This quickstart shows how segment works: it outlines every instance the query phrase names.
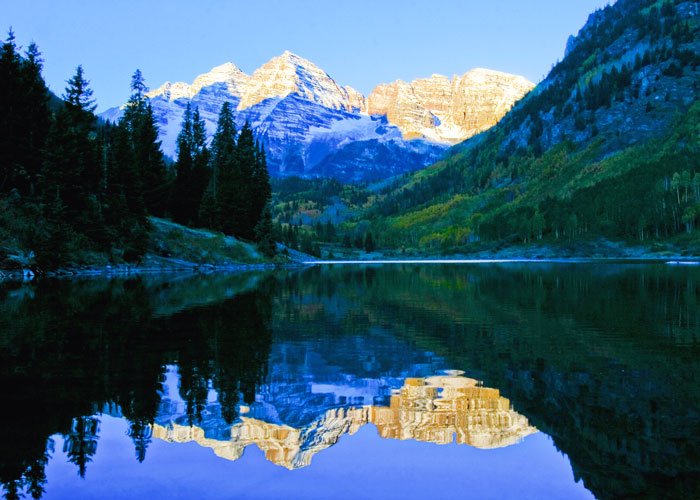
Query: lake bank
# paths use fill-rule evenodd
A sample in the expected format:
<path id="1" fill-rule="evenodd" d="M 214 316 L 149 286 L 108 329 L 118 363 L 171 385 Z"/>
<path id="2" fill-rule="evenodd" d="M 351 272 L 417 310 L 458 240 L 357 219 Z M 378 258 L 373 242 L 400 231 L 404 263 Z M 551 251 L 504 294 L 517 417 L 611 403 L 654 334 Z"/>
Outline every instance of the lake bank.
<path id="1" fill-rule="evenodd" d="M 35 273 L 30 270 L 0 270 L 0 281 L 19 281 L 46 278 L 107 278 L 153 274 L 196 274 L 231 273 L 293 269 L 317 265 L 389 265 L 412 264 L 420 265 L 429 264 L 472 264 L 559 263 L 563 264 L 580 263 L 620 263 L 639 264 L 700 265 L 700 259 L 679 257 L 674 258 L 662 257 L 634 257 L 560 258 L 550 257 L 528 258 L 462 258 L 444 259 L 425 257 L 409 259 L 403 258 L 379 258 L 348 260 L 324 260 L 320 259 L 291 261 L 284 263 L 271 263 L 249 264 L 240 263 L 220 264 L 199 264 L 188 262 L 172 262 L 168 265 L 111 265 L 96 267 L 86 267 L 64 268 L 53 271 Z"/>
<path id="2" fill-rule="evenodd" d="M 411 251 L 381 251 L 367 252 L 335 247 L 331 252 L 324 252 L 324 258 L 318 258 L 278 244 L 278 254 L 272 259 L 266 259 L 258 253 L 252 244 L 206 231 L 194 230 L 165 221 L 154 219 L 158 237 L 154 237 L 158 253 L 149 253 L 138 263 L 124 263 L 118 264 L 106 262 L 84 265 L 63 266 L 55 270 L 38 270 L 32 267 L 11 269 L 0 269 L 0 280 L 21 280 L 39 277 L 105 277 L 161 273 L 196 273 L 239 272 L 295 268 L 315 264 L 395 264 L 545 262 L 620 262 L 643 263 L 647 262 L 688 264 L 700 261 L 700 249 L 655 244 L 640 246 L 631 246 L 624 243 L 605 240 L 591 240 L 583 242 L 565 242 L 485 248 L 471 252 L 443 254 L 439 253 L 428 254 Z M 213 251 L 210 242 L 216 240 L 217 251 Z"/>
<path id="3" fill-rule="evenodd" d="M 161 258 L 154 256 L 149 256 L 140 264 L 129 264 L 76 267 L 67 267 L 49 271 L 26 269 L 0 269 L 0 281 L 6 281 L 29 280 L 39 278 L 101 277 L 120 277 L 132 275 L 153 274 L 165 274 L 196 273 L 202 274 L 276 270 L 277 269 L 291 269 L 305 266 L 305 262 L 291 261 L 280 263 L 240 263 L 212 264 L 206 263 L 202 264 L 175 259 Z"/>

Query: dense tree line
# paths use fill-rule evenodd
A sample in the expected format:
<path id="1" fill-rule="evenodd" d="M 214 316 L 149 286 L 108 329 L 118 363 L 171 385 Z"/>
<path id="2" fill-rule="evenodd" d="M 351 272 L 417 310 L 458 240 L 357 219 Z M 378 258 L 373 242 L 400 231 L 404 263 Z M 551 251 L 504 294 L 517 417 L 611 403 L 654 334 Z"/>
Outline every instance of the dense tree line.
<path id="1" fill-rule="evenodd" d="M 271 223 L 271 217 L 268 205 L 271 194 L 270 182 L 264 149 L 255 138 L 250 126 L 247 122 L 238 135 L 236 130 L 233 113 L 230 105 L 227 101 L 222 107 L 211 146 L 210 177 L 202 192 L 198 215 L 201 222 L 208 227 L 219 230 L 225 233 L 259 241 L 269 238 Z M 187 122 L 185 121 L 180 137 L 184 137 L 187 129 Z M 178 164 L 176 168 L 180 169 L 182 164 L 178 158 Z M 270 244 L 269 240 L 263 247 L 268 248 Z"/>
<path id="2" fill-rule="evenodd" d="M 79 65 L 60 99 L 50 93 L 41 75 L 43 61 L 36 45 L 32 43 L 22 55 L 11 32 L 0 48 L 0 265 L 47 268 L 69 263 L 79 264 L 97 260 L 139 260 L 148 249 L 150 226 L 148 216 L 169 217 L 180 223 L 204 225 L 239 237 L 257 240 L 266 254 L 274 254 L 269 212 L 266 208 L 270 195 L 269 179 L 263 147 L 257 143 L 248 125 L 237 135 L 230 107 L 225 106 L 212 147 L 208 148 L 204 125 L 197 110 L 187 109 L 178 142 L 178 157 L 173 169 L 168 167 L 158 140 L 158 130 L 142 73 L 138 69 L 131 79 L 131 95 L 117 124 L 106 123 L 95 116 L 95 103 L 84 69 Z"/>
<path id="3" fill-rule="evenodd" d="M 31 45 L 22 58 L 11 33 L 0 51 L 0 91 L 3 96 L 0 105 L 0 150 L 0 202 L 4 211 L 1 223 L 3 240 L 11 242 L 6 247 L 31 249 L 36 255 L 36 263 L 42 266 L 54 266 L 65 261 L 77 249 L 118 254 L 125 259 L 135 259 L 144 252 L 148 233 L 147 209 L 158 215 L 165 208 L 157 193 L 165 184 L 165 169 L 152 112 L 144 96 L 145 90 L 140 72 L 135 73 L 132 83 L 133 94 L 118 125 L 114 126 L 98 122 L 93 112 L 95 108 L 89 83 L 81 65 L 67 84 L 62 100 L 50 109 L 50 95 L 41 75 L 42 60 L 36 45 Z M 24 255 L 27 261 L 32 261 L 32 255 Z"/>

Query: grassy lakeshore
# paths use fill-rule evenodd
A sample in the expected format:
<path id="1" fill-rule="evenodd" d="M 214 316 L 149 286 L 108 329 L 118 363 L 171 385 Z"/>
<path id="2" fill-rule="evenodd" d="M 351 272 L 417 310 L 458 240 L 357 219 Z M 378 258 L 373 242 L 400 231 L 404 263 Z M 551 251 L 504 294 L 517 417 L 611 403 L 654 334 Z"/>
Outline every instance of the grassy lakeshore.
<path id="1" fill-rule="evenodd" d="M 204 272 L 249 270 L 293 266 L 310 257 L 301 253 L 280 248 L 281 253 L 271 258 L 265 257 L 257 248 L 255 244 L 216 232 L 200 229 L 194 229 L 163 219 L 150 217 L 152 229 L 149 235 L 148 248 L 143 257 L 136 261 L 127 261 L 118 253 L 109 254 L 90 251 L 77 251 L 70 255 L 64 264 L 53 269 L 44 269 L 37 267 L 31 250 L 18 248 L 13 253 L 9 253 L 0 264 L 0 279 L 19 279 L 36 276 L 105 276 L 144 273 L 165 272 Z"/>

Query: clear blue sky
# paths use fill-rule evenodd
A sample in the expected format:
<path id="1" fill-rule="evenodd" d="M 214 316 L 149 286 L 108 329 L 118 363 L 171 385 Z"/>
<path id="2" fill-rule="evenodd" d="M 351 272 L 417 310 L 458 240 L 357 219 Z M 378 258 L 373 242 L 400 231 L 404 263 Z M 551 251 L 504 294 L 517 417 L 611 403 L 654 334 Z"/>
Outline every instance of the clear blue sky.
<path id="1" fill-rule="evenodd" d="M 249 74 L 271 58 L 289 50 L 319 65 L 342 85 L 349 85 L 367 95 L 376 84 L 402 79 L 407 81 L 437 73 L 452 76 L 479 67 L 520 74 L 537 83 L 563 55 L 567 37 L 579 31 L 592 11 L 608 4 L 608 0 L 379 0 L 209 0 L 132 1 L 36 0 L 31 2 L 3 0 L 0 29 L 13 28 L 20 46 L 24 47 L 34 39 L 45 57 L 44 75 L 51 88 L 60 95 L 78 63 L 82 64 L 92 84 L 100 111 L 124 102 L 128 98 L 130 77 L 136 67 L 142 70 L 151 89 L 167 81 L 192 81 L 197 75 L 229 60 Z"/>

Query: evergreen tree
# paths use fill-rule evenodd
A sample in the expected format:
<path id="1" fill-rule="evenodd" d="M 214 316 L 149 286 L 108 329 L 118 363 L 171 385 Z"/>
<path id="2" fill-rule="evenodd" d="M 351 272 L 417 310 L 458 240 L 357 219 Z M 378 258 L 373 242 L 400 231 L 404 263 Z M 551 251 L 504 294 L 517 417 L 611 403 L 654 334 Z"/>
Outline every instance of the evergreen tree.
<path id="1" fill-rule="evenodd" d="M 260 155 L 250 124 L 246 122 L 239 135 L 237 145 L 237 164 L 231 179 L 232 185 L 232 205 L 237 213 L 239 223 L 234 234 L 252 240 L 255 236 L 254 229 L 265 205 L 269 198 L 269 194 L 261 200 L 255 200 L 258 196 L 263 197 L 264 193 L 258 191 L 264 189 L 263 184 L 269 189 L 269 178 L 265 179 L 266 169 L 263 174 L 262 168 L 257 168 Z"/>
<path id="2" fill-rule="evenodd" d="M 0 48 L 0 195 L 16 192 L 18 196 L 8 197 L 5 204 L 19 220 L 13 238 L 36 255 L 35 264 L 45 268 L 61 265 L 78 257 L 77 252 L 87 250 L 114 250 L 128 259 L 138 259 L 146 249 L 149 239 L 149 227 L 143 195 L 145 185 L 162 186 L 162 181 L 156 182 L 152 174 L 164 166 L 157 142 L 157 129 L 145 96 L 146 88 L 138 71 L 132 83 L 133 96 L 118 127 L 98 123 L 94 114 L 95 105 L 89 83 L 80 65 L 68 83 L 61 103 L 54 105 L 53 116 L 49 109 L 49 93 L 41 75 L 42 58 L 35 44 L 30 44 L 24 58 L 19 56 L 12 32 Z"/>
<path id="3" fill-rule="evenodd" d="M 355 238 L 353 244 L 354 242 L 354 247 L 358 249 L 363 249 L 364 247 L 364 240 L 361 234 L 358 234 Z"/>
<path id="4" fill-rule="evenodd" d="M 198 217 L 200 224 L 207 228 L 218 229 L 218 219 L 216 197 L 215 189 L 211 180 L 203 194 L 199 210 Z"/>
<path id="5" fill-rule="evenodd" d="M 114 237 L 114 245 L 123 250 L 125 257 L 138 258 L 144 249 L 147 242 L 147 233 L 145 232 L 149 227 L 142 189 L 142 182 L 135 159 L 129 131 L 125 125 L 121 124 L 112 129 L 106 149 L 106 183 L 105 191 L 106 197 L 105 218 L 107 229 Z"/>
<path id="6" fill-rule="evenodd" d="M 75 113 L 80 114 L 82 119 L 89 121 L 91 124 L 94 120 L 94 116 L 85 116 L 85 114 L 92 114 L 96 108 L 95 102 L 92 98 L 93 92 L 89 87 L 89 82 L 84 77 L 84 72 L 81 64 L 76 69 L 76 74 L 69 80 L 63 96 L 64 101 L 70 106 L 70 110 Z"/>
<path id="7" fill-rule="evenodd" d="M 63 96 L 64 106 L 55 115 L 47 142 L 46 157 L 44 162 L 43 191 L 49 201 L 57 197 L 66 210 L 66 215 L 79 231 L 100 215 L 94 212 L 96 201 L 93 196 L 98 190 L 102 175 L 94 128 L 96 122 L 93 112 L 95 108 L 89 83 L 85 78 L 82 67 L 78 66 L 75 74 L 69 81 Z"/>
<path id="8" fill-rule="evenodd" d="M 310 255 L 314 255 L 314 247 L 313 242 L 310 236 L 306 234 L 302 234 L 301 240 L 300 251 Z"/>
<path id="9" fill-rule="evenodd" d="M 147 449 L 152 440 L 152 429 L 150 425 L 151 421 L 145 420 L 137 420 L 130 422 L 129 429 L 126 434 L 131 438 L 134 445 L 135 456 L 139 463 L 142 463 L 145 459 Z"/>
<path id="10" fill-rule="evenodd" d="M 173 219 L 177 222 L 184 224 L 191 223 L 193 218 L 188 202 L 189 182 L 191 181 L 193 169 L 193 151 L 194 147 L 193 122 L 191 107 L 189 101 L 184 114 L 180 133 L 177 138 L 177 159 L 175 165 L 175 178 L 173 183 L 173 187 L 170 211 Z"/>
<path id="11" fill-rule="evenodd" d="M 330 242 L 334 241 L 336 237 L 336 233 L 335 228 L 329 219 L 326 223 L 325 230 L 325 234 L 326 240 Z"/>
<path id="12" fill-rule="evenodd" d="M 158 139 L 158 130 L 150 103 L 147 103 L 145 113 L 134 140 L 136 159 L 143 177 L 144 199 L 147 209 L 152 215 L 162 216 L 166 213 L 167 197 L 169 189 L 164 156 L 160 148 L 161 143 Z"/>
<path id="13" fill-rule="evenodd" d="M 17 107 L 20 101 L 21 79 L 21 59 L 16 47 L 14 33 L 10 30 L 7 39 L 0 49 L 0 193 L 8 192 L 16 185 L 18 174 L 17 170 L 19 153 L 17 147 L 19 136 L 17 124 L 21 118 L 18 112 Z"/>
<path id="14" fill-rule="evenodd" d="M 16 189 L 20 195 L 31 196 L 35 194 L 42 161 L 41 156 L 49 126 L 48 91 L 41 75 L 42 61 L 36 45 L 31 43 L 24 60 L 16 49 L 14 33 L 10 30 L 7 40 L 0 46 L 0 193 L 6 193 Z"/>
<path id="15" fill-rule="evenodd" d="M 290 223 L 287 228 L 285 239 L 287 245 L 294 249 L 298 249 L 298 242 L 296 229 Z"/>
<path id="16" fill-rule="evenodd" d="M 158 139 L 158 131 L 151 106 L 146 95 L 148 91 L 142 73 L 137 69 L 132 77 L 131 87 L 132 93 L 119 123 L 129 132 L 135 162 L 143 191 L 143 198 L 147 211 L 154 215 L 160 216 L 164 215 L 166 206 L 168 188 L 166 180 L 166 174 L 165 163 Z"/>
<path id="17" fill-rule="evenodd" d="M 42 156 L 50 122 L 50 113 L 48 108 L 49 92 L 41 74 L 43 60 L 36 44 L 32 42 L 27 49 L 22 66 L 21 82 L 26 98 L 25 105 L 21 111 L 23 124 L 21 140 L 23 161 L 23 166 L 28 184 L 27 191 L 30 196 L 35 195 L 42 166 Z"/>
<path id="18" fill-rule="evenodd" d="M 193 141 L 192 146 L 193 160 L 192 181 L 190 185 L 191 196 L 190 199 L 190 208 L 193 215 L 193 220 L 198 221 L 198 211 L 211 175 L 209 165 L 211 154 L 207 146 L 206 126 L 204 121 L 200 115 L 199 110 L 196 106 L 193 115 Z"/>
<path id="19" fill-rule="evenodd" d="M 189 102 L 184 115 L 181 131 L 177 139 L 178 156 L 175 165 L 175 175 L 170 210 L 174 220 L 183 224 L 193 224 L 199 220 L 199 212 L 204 192 L 208 179 L 208 169 L 207 165 L 209 154 L 206 144 L 206 137 L 205 126 L 196 107 L 193 114 Z"/>
<path id="20" fill-rule="evenodd" d="M 44 453 L 44 455 L 38 458 L 29 467 L 25 475 L 27 486 L 27 492 L 35 499 L 39 499 L 45 494 L 45 485 L 47 481 L 45 469 L 49 461 L 49 457 L 48 453 Z"/>
<path id="21" fill-rule="evenodd" d="M 212 175 L 208 190 L 203 201 L 203 218 L 213 221 L 213 228 L 220 230 L 228 234 L 236 234 L 243 221 L 242 213 L 238 208 L 236 196 L 237 192 L 237 171 L 238 163 L 237 159 L 236 130 L 232 110 L 229 102 L 225 102 L 221 109 L 217 125 L 217 129 L 212 141 L 212 148 L 211 167 Z"/>
<path id="22" fill-rule="evenodd" d="M 369 231 L 366 235 L 364 243 L 364 247 L 367 252 L 372 252 L 374 251 L 376 247 L 371 233 Z"/>
<path id="23" fill-rule="evenodd" d="M 258 247 L 263 254 L 268 257 L 274 256 L 276 252 L 276 244 L 273 240 L 273 226 L 271 212 L 269 205 L 266 205 L 260 218 L 255 227 L 255 239 L 258 243 Z"/>
<path id="24" fill-rule="evenodd" d="M 261 144 L 256 143 L 256 152 L 255 161 L 253 167 L 251 188 L 252 217 L 255 224 L 265 216 L 264 213 L 271 199 L 271 193 L 270 178 L 266 160 L 266 154 L 264 148 Z"/>
<path id="25" fill-rule="evenodd" d="M 70 433 L 64 437 L 64 451 L 67 455 L 70 462 L 74 463 L 78 468 L 78 473 L 81 478 L 85 478 L 86 467 L 96 452 L 97 448 L 97 436 L 99 429 L 99 422 L 96 418 L 81 416 L 73 419 L 72 427 Z"/>

